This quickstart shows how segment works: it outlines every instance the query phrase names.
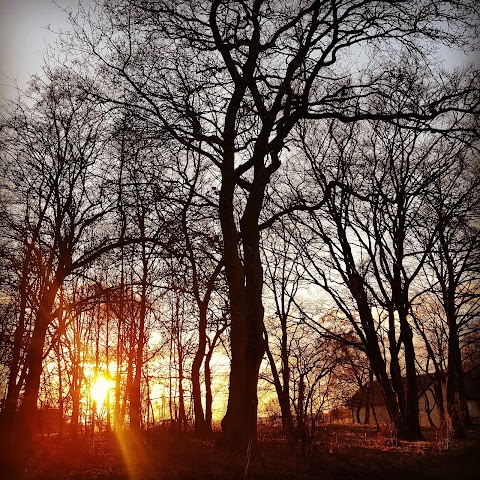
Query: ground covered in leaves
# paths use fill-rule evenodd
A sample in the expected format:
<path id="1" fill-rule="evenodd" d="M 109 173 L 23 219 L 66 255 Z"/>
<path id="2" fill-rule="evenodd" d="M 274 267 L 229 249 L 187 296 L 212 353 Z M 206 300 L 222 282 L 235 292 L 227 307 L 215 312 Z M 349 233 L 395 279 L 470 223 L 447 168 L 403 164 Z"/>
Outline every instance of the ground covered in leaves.
<path id="1" fill-rule="evenodd" d="M 378 432 L 375 428 L 359 426 L 327 425 L 319 430 L 314 442 L 303 447 L 299 442 L 287 442 L 281 435 L 266 431 L 260 432 L 258 444 L 249 456 L 229 453 L 219 446 L 220 434 L 199 438 L 191 433 L 147 432 L 137 439 L 130 435 L 98 434 L 76 438 L 54 436 L 38 438 L 34 456 L 28 467 L 27 480 L 54 480 L 58 479 L 81 480 L 93 479 L 102 480 L 160 480 L 247 479 L 350 480 L 384 479 L 467 480 L 480 478 L 480 427 L 470 428 L 465 440 L 451 440 L 433 429 L 426 431 L 426 441 L 411 443 L 392 440 L 387 431 Z"/>

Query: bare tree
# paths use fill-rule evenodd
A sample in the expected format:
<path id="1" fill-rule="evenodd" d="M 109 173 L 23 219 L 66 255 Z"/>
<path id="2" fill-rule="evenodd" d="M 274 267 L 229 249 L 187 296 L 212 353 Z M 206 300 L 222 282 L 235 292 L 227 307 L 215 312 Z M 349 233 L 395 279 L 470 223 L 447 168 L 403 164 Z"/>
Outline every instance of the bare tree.
<path id="1" fill-rule="evenodd" d="M 338 119 L 346 123 L 371 118 L 388 121 L 435 118 L 451 108 L 458 109 L 458 88 L 454 87 L 448 94 L 432 95 L 417 105 L 397 104 L 386 107 L 383 102 L 396 87 L 383 66 L 364 75 L 358 70 L 350 73 L 345 66 L 355 47 L 367 45 L 380 55 L 387 52 L 395 56 L 400 46 L 412 54 L 425 52 L 420 46 L 431 40 L 461 45 L 476 35 L 474 22 L 468 20 L 477 13 L 471 1 L 433 3 L 413 1 L 329 1 L 319 0 L 287 2 L 268 0 L 153 2 L 146 0 L 107 1 L 104 10 L 86 29 L 73 17 L 77 29 L 73 39 L 83 74 L 89 60 L 97 63 L 96 79 L 105 89 L 95 92 L 96 98 L 118 105 L 128 103 L 149 123 L 148 136 L 166 132 L 182 148 L 197 152 L 212 168 L 212 184 L 219 190 L 218 215 L 223 237 L 223 257 L 230 298 L 232 359 L 228 408 L 223 424 L 225 442 L 235 448 L 242 448 L 256 438 L 258 371 L 265 351 L 262 296 L 263 276 L 260 248 L 260 231 L 276 219 L 266 214 L 276 210 L 275 203 L 265 208 L 276 173 L 290 156 L 287 149 L 296 124 L 303 119 Z"/>
<path id="2" fill-rule="evenodd" d="M 290 398 L 291 394 L 291 356 L 292 342 L 296 341 L 296 336 L 299 324 L 298 319 L 291 318 L 295 311 L 295 298 L 301 284 L 301 268 L 298 259 L 298 251 L 295 247 L 289 231 L 279 224 L 264 241 L 263 246 L 264 262 L 266 266 L 265 283 L 271 294 L 275 311 L 274 320 L 266 323 L 265 335 L 266 339 L 266 353 L 269 361 L 272 377 L 281 411 L 282 423 L 282 428 L 288 437 L 293 434 L 293 423 Z M 281 329 L 276 328 L 277 323 Z"/>
<path id="3" fill-rule="evenodd" d="M 195 162 L 191 180 L 185 172 L 185 183 L 189 189 L 188 197 L 181 215 L 182 238 L 185 244 L 185 255 L 189 265 L 190 288 L 198 310 L 198 346 L 193 360 L 191 373 L 192 385 L 192 393 L 195 422 L 195 432 L 204 433 L 211 431 L 211 399 L 207 401 L 206 410 L 210 410 L 208 415 L 204 413 L 202 400 L 200 371 L 205 359 L 208 337 L 207 327 L 208 323 L 209 305 L 218 287 L 220 274 L 223 267 L 222 254 L 220 246 L 220 237 L 214 215 L 216 204 L 209 198 L 208 185 L 202 186 L 206 172 L 200 172 L 200 162 Z M 209 394 L 209 374 L 205 371 L 205 376 L 207 391 L 207 399 Z"/>
<path id="4" fill-rule="evenodd" d="M 365 348 L 378 381 L 382 387 L 390 417 L 401 437 L 414 440 L 422 437 L 419 420 L 415 351 L 410 306 L 417 292 L 415 281 L 419 278 L 441 226 L 439 222 L 433 222 L 428 199 L 433 185 L 440 178 L 451 171 L 457 152 L 447 135 L 435 133 L 427 134 L 421 124 L 396 125 L 374 122 L 342 127 L 334 122 L 328 127 L 332 135 L 326 142 L 322 131 L 315 130 L 311 137 L 304 139 L 302 147 L 312 164 L 311 177 L 317 180 L 313 189 L 321 188 L 329 197 L 322 212 L 316 212 L 315 200 L 311 200 L 310 215 L 303 225 L 319 236 L 327 252 L 322 267 L 316 265 L 319 255 L 312 250 L 307 255 L 320 285 L 326 289 L 351 323 Z M 413 102 L 418 104 L 426 93 L 424 80 L 415 69 L 413 76 L 408 73 L 411 66 L 406 62 L 402 75 L 395 76 L 401 87 L 386 104 Z M 352 308 L 333 286 L 337 280 L 347 286 L 360 317 L 358 322 Z M 382 357 L 382 317 L 386 320 L 386 332 L 389 355 L 387 372 L 386 357 Z M 456 128 L 460 131 L 472 129 L 462 118 L 456 118 Z M 332 182 L 342 186 L 341 190 L 327 193 Z M 378 321 L 372 314 L 373 306 L 379 309 Z M 405 389 L 403 375 L 407 379 Z"/>
<path id="5" fill-rule="evenodd" d="M 447 407 L 455 437 L 464 437 L 464 427 L 469 422 L 464 391 L 464 368 L 462 362 L 462 337 L 468 337 L 470 331 L 478 329 L 476 322 L 480 306 L 478 292 L 480 279 L 479 246 L 480 231 L 478 226 L 479 212 L 478 206 L 480 189 L 478 163 L 476 159 L 477 150 L 468 143 L 459 141 L 450 151 L 455 161 L 451 170 L 436 181 L 430 196 L 432 217 L 439 226 L 435 245 L 429 252 L 426 268 L 426 278 L 430 280 L 429 295 L 435 297 L 433 301 L 441 306 L 441 316 L 436 318 L 439 330 L 443 327 L 443 316 L 446 324 L 444 331 L 448 340 L 447 357 Z"/>
<path id="6" fill-rule="evenodd" d="M 105 148 L 108 131 L 105 124 L 106 118 L 96 105 L 87 100 L 75 80 L 64 70 L 48 71 L 50 78 L 44 83 L 37 81 L 32 88 L 32 107 L 20 106 L 8 123 L 8 137 L 7 186 L 11 195 L 8 208 L 8 228 L 5 233 L 13 244 L 25 244 L 23 263 L 28 266 L 28 274 L 36 286 L 32 328 L 25 360 L 27 370 L 19 424 L 15 430 L 19 453 L 29 449 L 29 442 L 35 429 L 37 404 L 46 334 L 49 326 L 56 316 L 57 296 L 60 288 L 69 275 L 91 262 L 119 241 L 105 232 L 114 217 L 116 202 L 108 198 L 108 183 L 115 171 L 101 168 L 100 161 L 104 164 L 109 160 Z M 24 327 L 25 319 L 19 314 L 19 336 Z M 18 371 L 14 364 L 11 375 L 13 387 Z"/>
<path id="7" fill-rule="evenodd" d="M 465 22 L 474 7 L 471 2 L 444 2 L 434 7 L 422 2 L 376 2 L 371 5 L 361 1 L 339 1 L 281 2 L 261 0 L 229 2 L 218 0 L 211 2 L 188 1 L 177 3 L 133 0 L 107 3 L 101 21 L 97 19 L 86 32 L 77 21 L 77 38 L 80 51 L 87 51 L 84 60 L 94 59 L 100 65 L 105 86 L 114 84 L 114 95 L 106 91 L 97 95 L 116 104 L 130 102 L 160 130 L 165 131 L 180 145 L 200 153 L 215 169 L 211 182 L 219 189 L 218 217 L 223 235 L 223 256 L 230 297 L 232 358 L 228 409 L 223 424 L 225 442 L 235 448 L 242 448 L 256 438 L 258 371 L 265 351 L 262 295 L 263 277 L 260 250 L 260 232 L 267 224 L 265 204 L 275 174 L 289 156 L 287 149 L 293 128 L 300 120 L 336 118 L 348 123 L 367 118 L 388 120 L 431 119 L 457 104 L 458 94 L 433 96 L 417 105 L 397 104 L 387 109 L 382 105 L 392 83 L 383 66 L 365 76 L 346 71 L 344 60 L 353 47 L 369 44 L 380 52 L 402 46 L 411 53 L 418 52 L 422 41 L 458 42 L 455 27 L 469 34 L 476 24 Z M 364 101 L 369 97 L 377 97 L 377 104 Z"/>

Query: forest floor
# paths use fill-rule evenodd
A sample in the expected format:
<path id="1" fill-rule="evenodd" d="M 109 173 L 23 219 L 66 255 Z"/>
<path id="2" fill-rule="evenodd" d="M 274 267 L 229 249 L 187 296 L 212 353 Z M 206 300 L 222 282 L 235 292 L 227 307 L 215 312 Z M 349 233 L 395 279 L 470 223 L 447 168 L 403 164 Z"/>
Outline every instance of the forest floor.
<path id="1" fill-rule="evenodd" d="M 441 436 L 433 428 L 425 431 L 426 441 L 410 443 L 392 441 L 385 432 L 379 433 L 375 428 L 362 426 L 328 425 L 320 428 L 313 444 L 302 451 L 301 445 L 286 442 L 281 435 L 262 430 L 248 462 L 245 454 L 241 455 L 228 453 L 218 446 L 220 435 L 216 434 L 206 437 L 198 437 L 191 433 L 146 432 L 141 438 L 135 439 L 130 436 L 110 434 L 98 434 L 73 439 L 68 437 L 46 436 L 38 438 L 34 456 L 28 466 L 27 480 L 55 480 L 59 479 L 78 480 L 187 480 L 268 479 L 329 480 L 410 479 L 441 480 L 445 479 L 466 480 L 480 478 L 480 426 L 472 427 L 464 440 L 450 440 Z M 248 463 L 247 477 L 245 472 Z"/>

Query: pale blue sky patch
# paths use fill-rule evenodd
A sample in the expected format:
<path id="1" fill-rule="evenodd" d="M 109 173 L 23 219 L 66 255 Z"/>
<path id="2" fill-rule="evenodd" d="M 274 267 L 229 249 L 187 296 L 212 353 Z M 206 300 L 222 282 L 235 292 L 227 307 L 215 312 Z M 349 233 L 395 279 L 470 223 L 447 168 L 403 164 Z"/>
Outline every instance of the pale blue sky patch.
<path id="1" fill-rule="evenodd" d="M 78 7 L 78 0 L 0 0 L 0 97 L 11 99 L 16 96 L 15 83 L 21 89 L 25 89 L 31 74 L 39 73 L 44 62 L 44 55 L 48 45 L 53 45 L 57 37 L 56 31 L 69 29 L 66 12 L 62 10 L 70 8 L 76 11 Z M 49 32 L 49 26 L 53 31 Z"/>
<path id="2" fill-rule="evenodd" d="M 0 0 L 0 104 L 3 98 L 12 99 L 16 97 L 16 83 L 22 91 L 26 88 L 31 74 L 40 73 L 47 48 L 55 43 L 57 36 L 54 32 L 69 30 L 68 17 L 65 10 L 72 9 L 75 13 L 78 9 L 79 0 L 6 0 Z M 445 47 L 441 47 L 440 53 L 445 60 L 445 65 L 460 65 L 471 59 L 480 65 L 479 54 L 467 56 L 461 52 L 456 52 Z M 83 5 L 93 4 L 93 0 L 80 0 Z"/>

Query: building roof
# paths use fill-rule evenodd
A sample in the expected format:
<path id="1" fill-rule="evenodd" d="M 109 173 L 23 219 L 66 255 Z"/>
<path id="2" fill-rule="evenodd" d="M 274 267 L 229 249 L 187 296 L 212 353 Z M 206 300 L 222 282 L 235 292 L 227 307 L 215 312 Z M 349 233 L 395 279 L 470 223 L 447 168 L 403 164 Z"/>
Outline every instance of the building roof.
<path id="1" fill-rule="evenodd" d="M 356 406 L 368 403 L 371 405 L 381 405 L 385 403 L 382 390 L 377 380 L 372 383 L 370 390 L 369 388 L 369 384 L 367 384 L 357 390 L 348 403 L 348 406 Z M 418 394 L 419 399 L 433 383 L 433 379 L 429 374 L 416 375 L 417 380 Z M 406 377 L 402 377 L 404 389 L 406 388 Z"/>

